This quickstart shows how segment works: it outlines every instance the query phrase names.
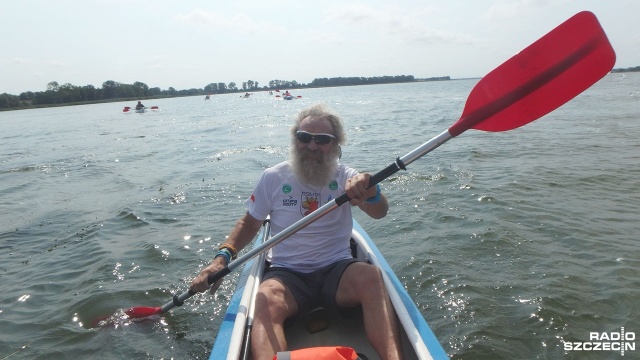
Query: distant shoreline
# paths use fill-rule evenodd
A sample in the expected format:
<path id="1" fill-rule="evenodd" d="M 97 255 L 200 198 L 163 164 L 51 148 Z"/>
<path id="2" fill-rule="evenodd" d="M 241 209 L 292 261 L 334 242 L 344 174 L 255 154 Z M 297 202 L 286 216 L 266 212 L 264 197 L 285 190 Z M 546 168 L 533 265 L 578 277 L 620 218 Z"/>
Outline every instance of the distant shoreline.
<path id="1" fill-rule="evenodd" d="M 632 72 L 640 72 L 640 66 L 635 66 L 637 67 L 622 68 L 612 69 L 611 72 L 613 73 Z"/>
<path id="2" fill-rule="evenodd" d="M 0 111 L 13 111 L 43 108 L 85 105 L 104 103 L 109 103 L 144 100 L 154 99 L 171 98 L 196 96 L 200 96 L 203 94 L 177 94 L 173 95 L 160 95 L 133 97 L 94 100 L 88 101 L 79 101 L 64 103 L 31 105 L 15 107 L 0 107 Z M 443 76 L 441 77 L 415 78 L 411 81 L 385 82 L 381 83 L 361 84 L 338 84 L 323 86 L 310 86 L 308 85 L 288 88 L 283 86 L 282 90 L 295 90 L 315 88 L 321 88 L 370 85 L 379 85 L 395 83 L 412 83 L 440 81 L 465 80 L 472 79 L 481 79 L 481 77 L 459 78 L 450 79 L 450 76 Z M 219 94 L 209 94 L 212 95 L 218 95 L 234 93 L 253 92 L 262 92 L 275 91 L 275 89 L 267 88 L 257 88 L 248 90 L 240 89 Z M 640 72 L 640 66 L 634 67 L 612 69 L 610 73 Z M 10 95 L 5 93 L 0 95 Z"/>
<path id="3" fill-rule="evenodd" d="M 33 104 L 29 101 L 19 101 L 23 106 L 5 107 L 0 106 L 0 111 L 13 111 L 33 109 L 82 105 L 86 105 L 102 103 L 109 103 L 156 99 L 201 96 L 211 96 L 229 94 L 237 94 L 267 92 L 275 92 L 279 90 L 288 90 L 293 91 L 305 89 L 371 85 L 378 85 L 404 83 L 413 83 L 437 81 L 449 81 L 458 79 L 452 79 L 448 76 L 439 77 L 421 78 L 417 79 L 411 76 L 409 81 L 396 81 L 385 79 L 386 81 L 367 83 L 330 83 L 326 85 L 318 85 L 300 84 L 297 86 L 284 86 L 276 88 L 272 88 L 264 87 L 260 88 L 227 90 L 222 93 L 209 93 L 201 89 L 196 89 L 176 91 L 172 94 L 156 94 L 144 96 L 126 97 L 80 101 L 72 101 L 60 103 L 48 104 Z M 0 94 L 0 96 L 5 95 L 16 97 L 16 95 Z M 358 78 L 343 78 L 349 80 Z M 343 79 L 341 78 L 331 78 L 334 79 Z"/>

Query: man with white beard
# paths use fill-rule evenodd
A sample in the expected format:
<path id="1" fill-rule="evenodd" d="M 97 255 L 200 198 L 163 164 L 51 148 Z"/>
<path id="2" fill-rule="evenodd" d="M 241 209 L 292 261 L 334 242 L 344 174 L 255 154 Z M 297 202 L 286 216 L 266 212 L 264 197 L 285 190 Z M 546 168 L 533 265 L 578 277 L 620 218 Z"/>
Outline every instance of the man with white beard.
<path id="1" fill-rule="evenodd" d="M 291 236 L 271 249 L 267 255 L 269 266 L 265 271 L 256 300 L 256 307 L 251 339 L 253 360 L 272 359 L 275 353 L 287 350 L 283 321 L 293 316 L 305 314 L 319 305 L 332 309 L 362 306 L 366 335 L 381 359 L 402 359 L 397 318 L 377 267 L 354 259 L 351 255 L 349 242 L 353 223 L 350 206 L 341 206 Z M 345 193 L 349 196 L 351 206 L 357 206 L 372 218 L 381 218 L 387 215 L 388 203 L 379 186 L 368 187 L 370 174 L 361 173 L 339 162 L 341 151 L 340 145 L 344 144 L 346 137 L 341 119 L 324 105 L 318 104 L 300 112 L 291 130 L 291 158 L 264 171 L 247 203 L 247 212 L 236 224 L 214 259 L 192 282 L 191 289 L 197 292 L 206 291 L 209 287 L 207 281 L 208 276 L 224 268 L 255 236 L 266 218 L 270 217 L 272 233 L 276 234 L 321 206 Z M 220 285 L 220 281 L 211 287 L 212 295 Z"/>

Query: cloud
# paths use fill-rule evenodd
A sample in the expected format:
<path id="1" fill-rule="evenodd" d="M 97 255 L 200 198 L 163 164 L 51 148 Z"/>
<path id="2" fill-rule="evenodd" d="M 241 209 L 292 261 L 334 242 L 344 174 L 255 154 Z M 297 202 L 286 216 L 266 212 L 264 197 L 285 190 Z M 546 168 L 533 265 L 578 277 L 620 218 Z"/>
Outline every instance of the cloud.
<path id="1" fill-rule="evenodd" d="M 534 11 L 552 6 L 557 6 L 572 0 L 520 0 L 516 1 L 512 0 L 500 0 L 495 2 L 494 2 L 485 15 L 487 20 L 496 20 L 512 18 L 527 15 Z"/>
<path id="2" fill-rule="evenodd" d="M 199 9 L 195 9 L 188 13 L 176 16 L 177 20 L 187 23 L 197 25 L 204 29 L 213 30 L 217 29 L 243 33 L 282 33 L 286 30 L 283 26 L 265 21 L 253 19 L 244 13 L 240 13 L 233 15 L 228 15 L 220 12 L 208 11 Z"/>
<path id="3" fill-rule="evenodd" d="M 68 63 L 59 60 L 55 60 L 51 59 L 45 62 L 45 64 L 50 66 L 60 68 L 67 67 L 68 65 Z"/>
<path id="4" fill-rule="evenodd" d="M 375 25 L 383 20 L 384 15 L 382 10 L 376 9 L 364 4 L 353 3 L 334 7 L 329 11 L 328 18 L 329 21 L 337 21 L 352 24 L 356 24 Z"/>
<path id="5" fill-rule="evenodd" d="M 36 62 L 32 59 L 30 58 L 28 58 L 15 57 L 10 60 L 11 63 L 16 64 L 22 65 L 29 64 L 33 64 Z"/>
<path id="6" fill-rule="evenodd" d="M 315 43 L 336 44 L 340 44 L 345 43 L 345 38 L 338 33 L 334 32 L 311 32 L 307 37 L 310 42 Z"/>
<path id="7" fill-rule="evenodd" d="M 402 7 L 396 4 L 388 4 L 375 8 L 363 3 L 351 3 L 336 6 L 328 10 L 326 21 L 330 23 L 335 23 L 357 28 L 363 28 L 367 31 L 374 31 L 383 36 L 398 38 L 407 43 L 424 43 L 435 44 L 449 43 L 468 44 L 478 41 L 473 36 L 430 28 L 425 25 L 425 19 L 435 11 L 431 7 L 415 8 Z"/>
<path id="8" fill-rule="evenodd" d="M 60 60 L 53 59 L 49 59 L 43 62 L 34 60 L 31 58 L 19 57 L 15 57 L 11 59 L 10 58 L 9 62 L 18 66 L 23 65 L 31 65 L 38 64 L 52 67 L 61 68 L 68 67 L 68 63 Z"/>

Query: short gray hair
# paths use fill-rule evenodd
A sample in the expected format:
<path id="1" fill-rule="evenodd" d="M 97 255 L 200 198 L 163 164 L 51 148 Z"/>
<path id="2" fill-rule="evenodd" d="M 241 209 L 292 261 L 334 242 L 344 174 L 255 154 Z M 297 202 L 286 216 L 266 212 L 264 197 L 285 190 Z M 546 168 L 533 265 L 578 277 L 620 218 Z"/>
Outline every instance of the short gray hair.
<path id="1" fill-rule="evenodd" d="M 335 141 L 337 145 L 343 145 L 346 141 L 346 135 L 343 123 L 340 117 L 331 109 L 325 104 L 319 103 L 300 111 L 296 116 L 294 124 L 291 129 L 291 133 L 295 140 L 296 132 L 299 130 L 301 122 L 308 117 L 326 119 L 332 126 L 336 140 Z"/>

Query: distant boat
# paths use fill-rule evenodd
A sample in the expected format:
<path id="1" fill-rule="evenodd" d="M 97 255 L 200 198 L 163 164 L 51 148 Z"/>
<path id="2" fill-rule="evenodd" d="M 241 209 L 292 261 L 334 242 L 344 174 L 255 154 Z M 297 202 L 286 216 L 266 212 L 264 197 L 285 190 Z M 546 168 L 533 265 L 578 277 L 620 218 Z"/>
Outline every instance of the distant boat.
<path id="1" fill-rule="evenodd" d="M 138 107 L 134 108 L 135 112 L 138 113 L 142 113 L 146 112 L 147 109 L 150 109 L 158 112 L 159 108 L 158 106 L 153 106 L 149 108 L 145 107 Z M 126 105 L 123 109 L 123 112 L 126 113 L 130 113 L 132 109 L 131 107 L 127 106 Z"/>

